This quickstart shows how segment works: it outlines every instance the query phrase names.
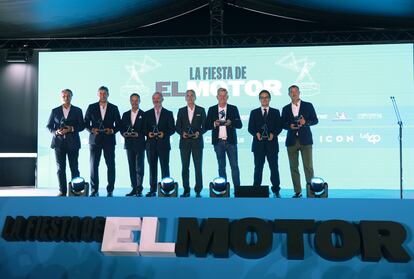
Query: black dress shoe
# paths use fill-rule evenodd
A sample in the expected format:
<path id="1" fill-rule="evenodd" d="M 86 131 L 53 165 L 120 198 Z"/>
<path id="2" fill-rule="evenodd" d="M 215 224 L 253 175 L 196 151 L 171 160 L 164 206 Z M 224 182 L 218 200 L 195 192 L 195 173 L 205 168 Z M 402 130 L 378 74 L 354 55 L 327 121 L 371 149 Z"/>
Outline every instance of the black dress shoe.
<path id="1" fill-rule="evenodd" d="M 180 197 L 184 198 L 185 197 L 190 197 L 190 192 L 183 192 L 182 196 L 181 194 Z"/>
<path id="2" fill-rule="evenodd" d="M 67 196 L 67 193 L 65 192 L 60 192 L 56 195 L 59 196 Z"/>
<path id="3" fill-rule="evenodd" d="M 108 191 L 107 193 L 107 197 L 113 197 L 113 192 L 112 191 Z"/>
<path id="4" fill-rule="evenodd" d="M 276 198 L 281 198 L 281 196 L 279 192 L 275 192 L 274 194 L 273 192 L 273 196 Z"/>
<path id="5" fill-rule="evenodd" d="M 90 195 L 90 197 L 99 197 L 99 192 L 97 191 L 92 191 Z"/>
<path id="6" fill-rule="evenodd" d="M 143 197 L 143 194 L 140 192 L 138 192 L 136 196 L 139 197 Z"/>
<path id="7" fill-rule="evenodd" d="M 155 197 L 156 195 L 156 193 L 151 191 L 147 193 L 146 196 L 147 197 Z"/>
<path id="8" fill-rule="evenodd" d="M 138 194 L 136 190 L 133 190 L 129 193 L 125 195 L 129 197 L 133 196 L 137 196 Z M 141 195 L 142 197 L 142 194 Z"/>
<path id="9" fill-rule="evenodd" d="M 296 193 L 291 197 L 294 198 L 302 198 L 302 193 Z"/>
<path id="10" fill-rule="evenodd" d="M 196 192 L 196 198 L 201 198 L 202 197 L 200 192 Z"/>

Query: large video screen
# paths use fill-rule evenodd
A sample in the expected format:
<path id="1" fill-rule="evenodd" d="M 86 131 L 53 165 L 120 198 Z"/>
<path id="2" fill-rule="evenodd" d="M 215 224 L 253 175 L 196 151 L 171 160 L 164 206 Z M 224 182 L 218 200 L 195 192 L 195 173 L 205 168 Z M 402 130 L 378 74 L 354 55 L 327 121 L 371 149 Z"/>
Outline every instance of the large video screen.
<path id="1" fill-rule="evenodd" d="M 229 90 L 228 103 L 238 106 L 244 126 L 238 132 L 238 151 L 242 185 L 253 185 L 253 155 L 251 151 L 252 136 L 247 132 L 248 120 L 250 111 L 260 106 L 258 96 L 259 90 L 266 89 L 272 93 L 271 106 L 280 110 L 290 102 L 288 87 L 294 83 L 300 87 L 302 100 L 312 102 L 319 118 L 319 124 L 312 127 L 314 143 L 313 154 L 315 175 L 324 178 L 332 189 L 399 189 L 399 152 L 398 127 L 390 97 L 395 96 L 403 122 L 403 151 L 404 181 L 406 188 L 414 188 L 414 132 L 413 124 L 414 98 L 413 44 L 325 46 L 299 47 L 193 49 L 57 52 L 39 52 L 38 166 L 37 187 L 58 188 L 54 151 L 50 148 L 51 136 L 46 127 L 51 110 L 61 104 L 60 91 L 69 87 L 74 93 L 72 103 L 86 111 L 88 105 L 98 101 L 97 90 L 102 84 L 109 88 L 109 102 L 118 106 L 121 114 L 130 109 L 129 96 L 133 91 L 141 95 L 141 109 L 146 110 L 152 108 L 151 96 L 156 91 L 161 91 L 165 97 L 163 106 L 177 114 L 179 108 L 186 105 L 184 94 L 187 89 L 194 89 L 197 95 L 197 104 L 207 108 L 217 104 L 216 89 L 223 86 Z M 130 188 L 127 159 L 122 137 L 118 132 L 116 150 L 116 177 L 115 188 Z M 204 136 L 205 145 L 203 167 L 204 187 L 218 174 L 218 167 L 209 131 Z M 292 189 L 287 152 L 284 143 L 286 135 L 285 129 L 279 136 L 279 167 L 282 189 Z M 171 137 L 172 147 L 170 161 L 171 174 L 181 186 L 181 164 L 178 145 L 179 134 Z M 89 181 L 89 157 L 88 134 L 86 130 L 81 133 L 82 147 L 80 151 L 79 162 L 81 175 Z M 106 166 L 102 157 L 100 168 L 101 188 L 106 185 Z M 149 170 L 146 162 L 144 182 L 144 188 L 149 188 Z M 270 185 L 269 171 L 265 164 L 263 185 Z M 194 185 L 194 166 L 190 165 L 190 185 Z M 303 188 L 304 182 L 303 168 L 300 162 Z M 229 164 L 227 164 L 229 180 L 231 176 Z"/>

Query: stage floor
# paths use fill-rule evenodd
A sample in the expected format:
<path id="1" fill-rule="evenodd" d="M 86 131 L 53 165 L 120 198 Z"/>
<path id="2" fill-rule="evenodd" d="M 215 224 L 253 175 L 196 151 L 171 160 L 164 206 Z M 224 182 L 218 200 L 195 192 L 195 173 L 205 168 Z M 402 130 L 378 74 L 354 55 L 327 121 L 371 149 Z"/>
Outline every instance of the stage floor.
<path id="1" fill-rule="evenodd" d="M 329 198 L 363 198 L 396 199 L 400 199 L 400 191 L 398 190 L 365 189 L 354 189 L 350 190 L 340 189 L 329 190 Z M 58 189 L 46 188 L 20 187 L 0 187 L 0 197 L 21 197 L 56 196 L 58 192 Z M 127 188 L 114 189 L 114 197 L 125 197 L 125 194 L 131 190 Z M 280 191 L 282 198 L 291 198 L 293 191 L 292 189 L 283 189 Z M 403 199 L 414 199 L 414 190 L 405 190 L 403 193 Z M 209 192 L 207 188 L 202 191 L 202 198 L 209 198 Z M 106 197 L 106 190 L 104 188 L 99 191 L 101 197 Z M 195 194 L 193 191 L 190 198 L 195 198 Z M 149 189 L 144 189 L 143 193 L 145 194 Z M 307 194 L 303 191 L 304 197 Z M 182 188 L 178 192 L 182 193 Z"/>

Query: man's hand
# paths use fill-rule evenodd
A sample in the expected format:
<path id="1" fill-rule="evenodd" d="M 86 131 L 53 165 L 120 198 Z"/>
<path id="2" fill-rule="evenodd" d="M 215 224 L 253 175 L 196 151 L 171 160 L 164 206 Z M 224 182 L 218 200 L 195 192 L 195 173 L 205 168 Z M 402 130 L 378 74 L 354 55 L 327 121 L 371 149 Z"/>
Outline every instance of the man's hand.
<path id="1" fill-rule="evenodd" d="M 294 130 L 298 130 L 300 128 L 295 124 L 290 124 L 290 129 Z"/>
<path id="2" fill-rule="evenodd" d="M 104 131 L 106 135 L 110 135 L 114 133 L 114 130 L 110 128 L 105 128 Z"/>
<path id="3" fill-rule="evenodd" d="M 302 115 L 301 118 L 299 120 L 299 125 L 301 126 L 305 125 L 306 121 L 304 117 Z"/>
<path id="4" fill-rule="evenodd" d="M 268 141 L 272 141 L 274 136 L 274 134 L 273 133 L 269 133 Z"/>
<path id="5" fill-rule="evenodd" d="M 92 128 L 91 132 L 96 135 L 100 134 L 99 133 L 99 129 L 97 128 Z"/>
<path id="6" fill-rule="evenodd" d="M 148 135 L 149 138 L 154 138 L 155 136 L 154 132 L 149 132 Z"/>
<path id="7" fill-rule="evenodd" d="M 213 124 L 215 128 L 220 126 L 220 120 L 215 120 Z"/>
<path id="8" fill-rule="evenodd" d="M 232 123 L 230 119 L 227 119 L 225 123 L 225 126 L 230 126 Z"/>
<path id="9" fill-rule="evenodd" d="M 260 141 L 262 140 L 261 134 L 258 132 L 256 134 L 257 139 Z"/>
<path id="10" fill-rule="evenodd" d="M 182 135 L 184 139 L 190 138 L 189 137 L 187 132 L 183 132 L 183 135 Z"/>
<path id="11" fill-rule="evenodd" d="M 164 132 L 160 131 L 159 130 L 158 137 L 162 139 L 164 136 Z"/>
<path id="12" fill-rule="evenodd" d="M 200 133 L 198 131 L 194 133 L 194 137 L 192 138 L 197 139 L 198 138 Z"/>

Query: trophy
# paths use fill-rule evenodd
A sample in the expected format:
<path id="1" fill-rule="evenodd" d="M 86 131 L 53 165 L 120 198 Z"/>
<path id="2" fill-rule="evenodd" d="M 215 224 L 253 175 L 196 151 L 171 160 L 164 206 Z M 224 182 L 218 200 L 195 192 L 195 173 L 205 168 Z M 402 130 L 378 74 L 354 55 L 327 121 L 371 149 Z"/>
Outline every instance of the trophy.
<path id="1" fill-rule="evenodd" d="M 261 139 L 264 140 L 268 140 L 269 138 L 269 133 L 267 124 L 265 124 L 262 126 Z"/>
<path id="2" fill-rule="evenodd" d="M 226 123 L 225 111 L 223 110 L 222 109 L 219 113 L 220 117 L 219 118 L 220 126 L 224 126 Z"/>
<path id="3" fill-rule="evenodd" d="M 127 131 L 123 133 L 123 136 L 126 137 L 130 137 L 134 138 L 138 137 L 138 133 L 130 126 L 128 126 L 127 129 Z"/>
<path id="4" fill-rule="evenodd" d="M 59 124 L 59 129 L 62 129 L 69 130 L 69 126 L 66 119 L 63 117 L 62 118 Z"/>
<path id="5" fill-rule="evenodd" d="M 98 133 L 101 134 L 105 134 L 105 129 L 103 123 L 103 121 L 102 120 L 98 120 L 98 125 L 99 123 L 98 129 Z"/>
<path id="6" fill-rule="evenodd" d="M 302 119 L 302 115 L 298 116 L 295 116 L 294 119 L 294 124 L 293 122 L 294 126 L 294 127 L 298 127 L 302 126 L 300 124 L 300 120 Z"/>
<path id="7" fill-rule="evenodd" d="M 196 135 L 191 125 L 188 126 L 187 137 L 190 138 L 196 138 Z"/>
<path id="8" fill-rule="evenodd" d="M 153 129 L 152 133 L 153 133 L 155 138 L 158 138 L 160 134 L 159 130 L 158 129 L 158 125 L 153 125 Z"/>

